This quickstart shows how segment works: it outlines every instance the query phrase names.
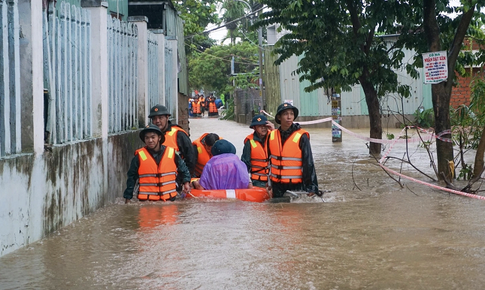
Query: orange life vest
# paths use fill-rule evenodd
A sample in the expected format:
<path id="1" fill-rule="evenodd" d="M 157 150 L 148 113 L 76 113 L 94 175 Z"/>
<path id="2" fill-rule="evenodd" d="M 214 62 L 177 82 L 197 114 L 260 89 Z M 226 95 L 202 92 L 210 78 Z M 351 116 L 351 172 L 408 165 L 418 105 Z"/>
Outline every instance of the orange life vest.
<path id="1" fill-rule="evenodd" d="M 302 176 L 302 152 L 299 146 L 299 143 L 302 135 L 305 134 L 309 137 L 309 133 L 303 129 L 299 129 L 291 134 L 290 136 L 282 146 L 281 141 L 281 135 L 279 130 L 274 130 L 270 132 L 269 141 L 269 149 L 271 153 L 270 160 L 270 168 L 271 166 L 270 178 L 273 182 L 284 183 L 303 183 Z"/>
<path id="2" fill-rule="evenodd" d="M 254 133 L 249 135 L 245 138 L 244 143 L 250 142 L 251 153 L 250 157 L 251 169 L 251 179 L 255 180 L 266 181 L 268 180 L 268 174 L 269 170 L 268 166 L 269 162 L 267 157 L 266 142 L 263 146 L 259 141 L 254 140 Z"/>
<path id="3" fill-rule="evenodd" d="M 209 104 L 209 113 L 217 113 L 218 111 L 216 106 L 215 101 L 210 101 Z"/>
<path id="4" fill-rule="evenodd" d="M 193 114 L 200 114 L 201 112 L 200 103 L 197 101 L 193 101 L 192 104 L 192 110 Z"/>
<path id="5" fill-rule="evenodd" d="M 177 167 L 175 161 L 175 149 L 167 146 L 158 167 L 153 158 L 145 147 L 142 148 L 137 150 L 135 153 L 139 158 L 140 165 L 138 170 L 139 178 L 139 187 L 138 200 L 166 200 L 177 195 L 176 188 L 176 181 Z"/>
<path id="6" fill-rule="evenodd" d="M 203 135 L 191 143 L 197 147 L 198 156 L 196 164 L 194 170 L 195 176 L 200 177 L 202 173 L 204 167 L 207 162 L 209 161 L 212 156 L 212 154 L 206 150 L 204 146 L 201 141 L 208 133 L 204 133 Z"/>
<path id="7" fill-rule="evenodd" d="M 176 125 L 172 126 L 171 125 L 171 130 L 166 132 L 165 135 L 165 140 L 163 144 L 164 145 L 168 147 L 171 147 L 175 149 L 178 154 L 180 152 L 180 150 L 177 143 L 177 133 L 178 131 L 182 131 L 184 133 L 188 136 L 188 134 L 181 128 Z"/>
<path id="8" fill-rule="evenodd" d="M 201 106 L 202 107 L 206 108 L 205 107 L 205 97 L 199 97 L 199 103 Z"/>

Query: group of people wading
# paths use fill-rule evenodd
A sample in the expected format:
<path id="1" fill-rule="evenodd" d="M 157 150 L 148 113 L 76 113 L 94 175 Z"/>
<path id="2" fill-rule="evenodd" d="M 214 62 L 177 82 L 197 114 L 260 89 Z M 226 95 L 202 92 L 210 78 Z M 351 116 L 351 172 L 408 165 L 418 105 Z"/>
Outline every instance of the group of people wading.
<path id="1" fill-rule="evenodd" d="M 219 115 L 218 110 L 223 104 L 221 99 L 216 99 L 212 93 L 206 97 L 202 94 L 197 94 L 192 98 L 189 99 L 189 116 L 194 117 L 198 117 L 205 116 L 205 112 L 207 111 L 209 117 L 218 117 Z"/>
<path id="2" fill-rule="evenodd" d="M 151 108 L 149 117 L 152 123 L 146 126 L 138 135 L 146 145 L 136 151 L 127 174 L 127 186 L 124 192 L 125 203 L 132 199 L 138 181 L 139 186 L 137 196 L 138 200 L 151 200 L 174 201 L 177 195 L 184 197 L 192 189 L 239 189 L 250 188 L 254 186 L 266 188 L 274 199 L 282 196 L 287 191 L 305 191 L 310 196 L 324 194 L 319 190 L 310 142 L 310 134 L 293 121 L 298 117 L 298 109 L 289 103 L 283 103 L 278 107 L 275 122 L 280 125 L 278 129 L 263 115 L 254 116 L 250 125 L 254 132 L 245 138 L 243 152 L 240 159 L 235 155 L 236 150 L 233 144 L 213 133 L 205 133 L 192 142 L 186 132 L 179 126 L 170 122 L 170 114 L 165 106 L 157 105 Z"/>

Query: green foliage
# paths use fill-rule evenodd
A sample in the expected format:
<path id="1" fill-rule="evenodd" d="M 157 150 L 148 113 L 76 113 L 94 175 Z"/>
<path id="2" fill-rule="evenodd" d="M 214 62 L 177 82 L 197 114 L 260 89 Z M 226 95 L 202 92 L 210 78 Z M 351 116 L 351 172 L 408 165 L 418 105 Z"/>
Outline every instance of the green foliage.
<path id="1" fill-rule="evenodd" d="M 420 107 L 414 112 L 414 118 L 416 125 L 423 128 L 427 128 L 434 127 L 434 113 L 432 108 L 428 109 L 425 110 L 424 108 Z"/>
<path id="2" fill-rule="evenodd" d="M 227 100 L 224 106 L 225 108 L 224 113 L 221 117 L 221 119 L 228 120 L 234 120 L 234 113 L 235 115 L 234 108 L 234 101 L 231 97 L 231 99 Z"/>
<path id="3" fill-rule="evenodd" d="M 312 84 L 304 90 L 310 91 L 320 88 L 349 91 L 353 85 L 366 82 L 373 92 L 365 91 L 366 95 L 370 93 L 378 97 L 394 92 L 398 92 L 404 96 L 409 96 L 409 87 L 399 83 L 395 71 L 401 68 L 404 56 L 403 52 L 392 45 L 388 38 L 378 37 L 374 34 L 397 30 L 393 26 L 400 16 L 400 5 L 392 1 L 346 1 L 340 0 L 330 1 L 261 0 L 272 9 L 263 13 L 263 18 L 255 25 L 260 26 L 276 24 L 281 24 L 281 28 L 290 32 L 276 42 L 276 54 L 280 55 L 275 64 L 279 64 L 295 55 L 303 55 L 296 73 L 301 74 L 300 81 L 307 80 Z"/>
<path id="4" fill-rule="evenodd" d="M 464 164 L 460 169 L 459 173 L 457 177 L 458 180 L 462 179 L 465 180 L 470 180 L 473 176 L 473 166 L 470 164 Z"/>
<path id="5" fill-rule="evenodd" d="M 470 105 L 468 106 L 464 104 L 459 106 L 457 109 L 451 109 L 450 117 L 453 130 L 456 133 L 453 135 L 462 140 L 455 140 L 456 143 L 462 142 L 465 149 L 476 149 L 480 140 L 483 127 L 485 126 L 485 116 L 483 113 L 485 110 L 485 81 L 479 76 L 474 78 L 471 84 L 471 93 L 472 91 Z"/>
<path id="6" fill-rule="evenodd" d="M 239 88 L 255 87 L 254 79 L 258 79 L 254 69 L 257 69 L 258 59 L 258 47 L 248 42 L 241 42 L 234 45 L 227 45 L 215 46 L 201 53 L 197 53 L 189 62 L 189 70 L 191 73 L 189 76 L 189 84 L 192 89 L 202 89 L 206 91 L 213 91 L 219 94 L 226 94 L 230 93 L 234 90 L 233 81 Z M 234 57 L 234 68 L 235 76 L 231 76 L 231 60 L 233 55 Z"/>
<path id="7" fill-rule="evenodd" d="M 483 128 L 485 125 L 485 116 L 483 113 L 485 110 L 485 82 L 480 74 L 473 79 L 471 83 L 471 96 L 470 105 L 462 104 L 456 109 L 451 108 L 450 117 L 453 133 L 453 142 L 459 149 L 459 156 L 464 156 L 467 149 L 477 150 L 481 137 Z M 471 178 L 473 174 L 473 169 L 472 165 L 464 163 L 464 160 L 457 178 L 462 178 L 467 180 Z"/>
<path id="8" fill-rule="evenodd" d="M 257 33 L 251 29 L 251 25 L 257 16 L 256 12 L 261 6 L 258 1 L 250 0 L 225 0 L 222 6 L 223 16 L 222 14 L 222 19 L 227 25 L 228 32 L 227 36 L 223 41 L 230 39 L 232 44 L 236 44 L 236 38 L 240 38 L 244 40 L 248 40 L 254 43 L 257 43 Z"/>
<path id="9" fill-rule="evenodd" d="M 207 35 L 202 33 L 210 23 L 218 24 L 220 21 L 218 17 L 216 4 L 220 2 L 220 0 L 180 0 L 178 1 L 172 1 L 177 11 L 181 12 L 180 16 L 184 21 L 184 30 L 186 51 L 189 56 L 196 51 L 202 51 L 214 45 L 215 41 L 210 39 Z"/>

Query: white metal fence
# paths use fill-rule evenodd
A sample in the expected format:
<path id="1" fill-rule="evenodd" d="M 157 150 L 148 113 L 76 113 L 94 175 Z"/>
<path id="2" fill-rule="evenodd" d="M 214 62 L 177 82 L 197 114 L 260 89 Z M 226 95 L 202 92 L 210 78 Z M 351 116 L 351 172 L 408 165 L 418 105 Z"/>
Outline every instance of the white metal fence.
<path id="1" fill-rule="evenodd" d="M 156 34 L 155 34 L 150 31 L 149 30 L 147 35 L 148 41 L 148 95 L 150 108 L 159 103 L 159 79 L 158 75 L 159 71 L 158 66 L 159 68 L 158 47 L 159 43 L 158 43 Z"/>
<path id="2" fill-rule="evenodd" d="M 92 112 L 91 72 L 90 35 L 91 31 L 89 11 L 60 1 L 60 8 L 56 10 L 52 1 L 49 8 L 49 15 L 44 17 L 44 76 L 49 98 L 44 104 L 47 108 L 46 130 L 50 136 L 50 143 L 59 144 L 88 138 L 92 136 L 91 112 Z"/>
<path id="3" fill-rule="evenodd" d="M 138 109 L 137 89 L 138 84 L 137 73 L 137 59 L 138 43 L 137 36 L 138 32 L 136 24 L 123 22 L 115 18 L 108 18 L 108 19 L 108 44 L 109 98 L 108 115 L 109 113 L 109 126 L 108 132 L 113 133 L 138 128 Z"/>
<path id="4" fill-rule="evenodd" d="M 40 144 L 41 138 L 36 137 L 44 133 L 44 143 L 56 145 L 105 136 L 103 135 L 137 129 L 148 121 L 145 115 L 149 109 L 146 108 L 163 102 L 171 108 L 173 102 L 177 100 L 177 96 L 167 92 L 166 88 L 177 88 L 177 72 L 173 65 L 176 52 L 171 50 L 167 57 L 166 37 L 163 32 L 147 30 L 146 26 L 134 20 L 133 22 L 120 21 L 107 15 L 106 6 L 89 6 L 94 3 L 87 0 L 83 8 L 71 4 L 68 1 L 48 1 L 49 7 L 41 15 L 37 10 L 36 26 L 30 28 L 31 18 L 28 5 L 19 5 L 18 0 L 0 0 L 0 158 L 32 150 L 33 143 Z M 32 95 L 28 91 L 32 89 L 32 83 L 24 83 L 21 73 L 26 73 L 25 82 L 42 79 L 43 74 L 44 100 L 31 99 Z M 42 125 L 35 123 L 37 130 L 42 128 L 44 131 L 33 134 L 29 125 L 31 120 L 38 123 L 41 119 L 21 114 L 28 113 L 34 104 L 44 108 Z M 38 36 L 40 30 L 42 34 L 42 43 L 34 43 L 30 31 Z M 31 66 L 43 61 L 43 71 L 33 70 Z M 23 118 L 26 118 L 27 130 L 21 130 Z M 145 74 L 138 73 L 142 64 Z M 22 49 L 28 53 L 20 58 Z M 165 64 L 166 59 L 171 61 L 170 64 Z M 40 112 L 35 112 L 35 116 L 38 117 Z M 33 54 L 36 49 L 39 54 Z M 140 43 L 141 39 L 147 43 Z"/>
<path id="5" fill-rule="evenodd" d="M 18 0 L 0 0 L 0 37 L 1 41 L 0 48 L 0 141 L 0 157 L 21 152 L 21 135 L 20 128 L 21 124 L 20 119 L 20 74 L 19 29 L 19 23 Z"/>

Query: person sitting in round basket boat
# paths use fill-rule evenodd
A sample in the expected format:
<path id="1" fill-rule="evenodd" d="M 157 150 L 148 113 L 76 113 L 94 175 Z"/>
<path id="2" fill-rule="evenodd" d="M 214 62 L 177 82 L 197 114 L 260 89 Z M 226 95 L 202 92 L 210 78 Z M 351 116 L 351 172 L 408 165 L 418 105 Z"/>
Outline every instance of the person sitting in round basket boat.
<path id="1" fill-rule="evenodd" d="M 253 186 L 249 178 L 246 166 L 236 155 L 236 149 L 234 145 L 225 139 L 222 139 L 215 142 L 211 149 L 212 157 L 206 164 L 201 175 L 200 180 L 195 180 L 192 182 L 193 188 L 202 190 L 239 189 L 253 188 Z"/>
<path id="2" fill-rule="evenodd" d="M 135 151 L 135 156 L 132 160 L 127 175 L 127 186 L 124 192 L 125 203 L 132 199 L 135 186 L 137 179 L 139 182 L 139 191 L 137 196 L 140 201 L 149 200 L 155 201 L 157 200 L 168 201 L 166 200 L 174 201 L 177 194 L 176 188 L 177 186 L 176 179 L 177 175 L 181 176 L 181 181 L 183 185 L 182 190 L 184 194 L 190 192 L 190 173 L 184 161 L 176 152 L 174 148 L 162 145 L 165 138 L 161 130 L 156 125 L 150 124 L 145 127 L 139 134 L 140 139 L 147 145 Z"/>

